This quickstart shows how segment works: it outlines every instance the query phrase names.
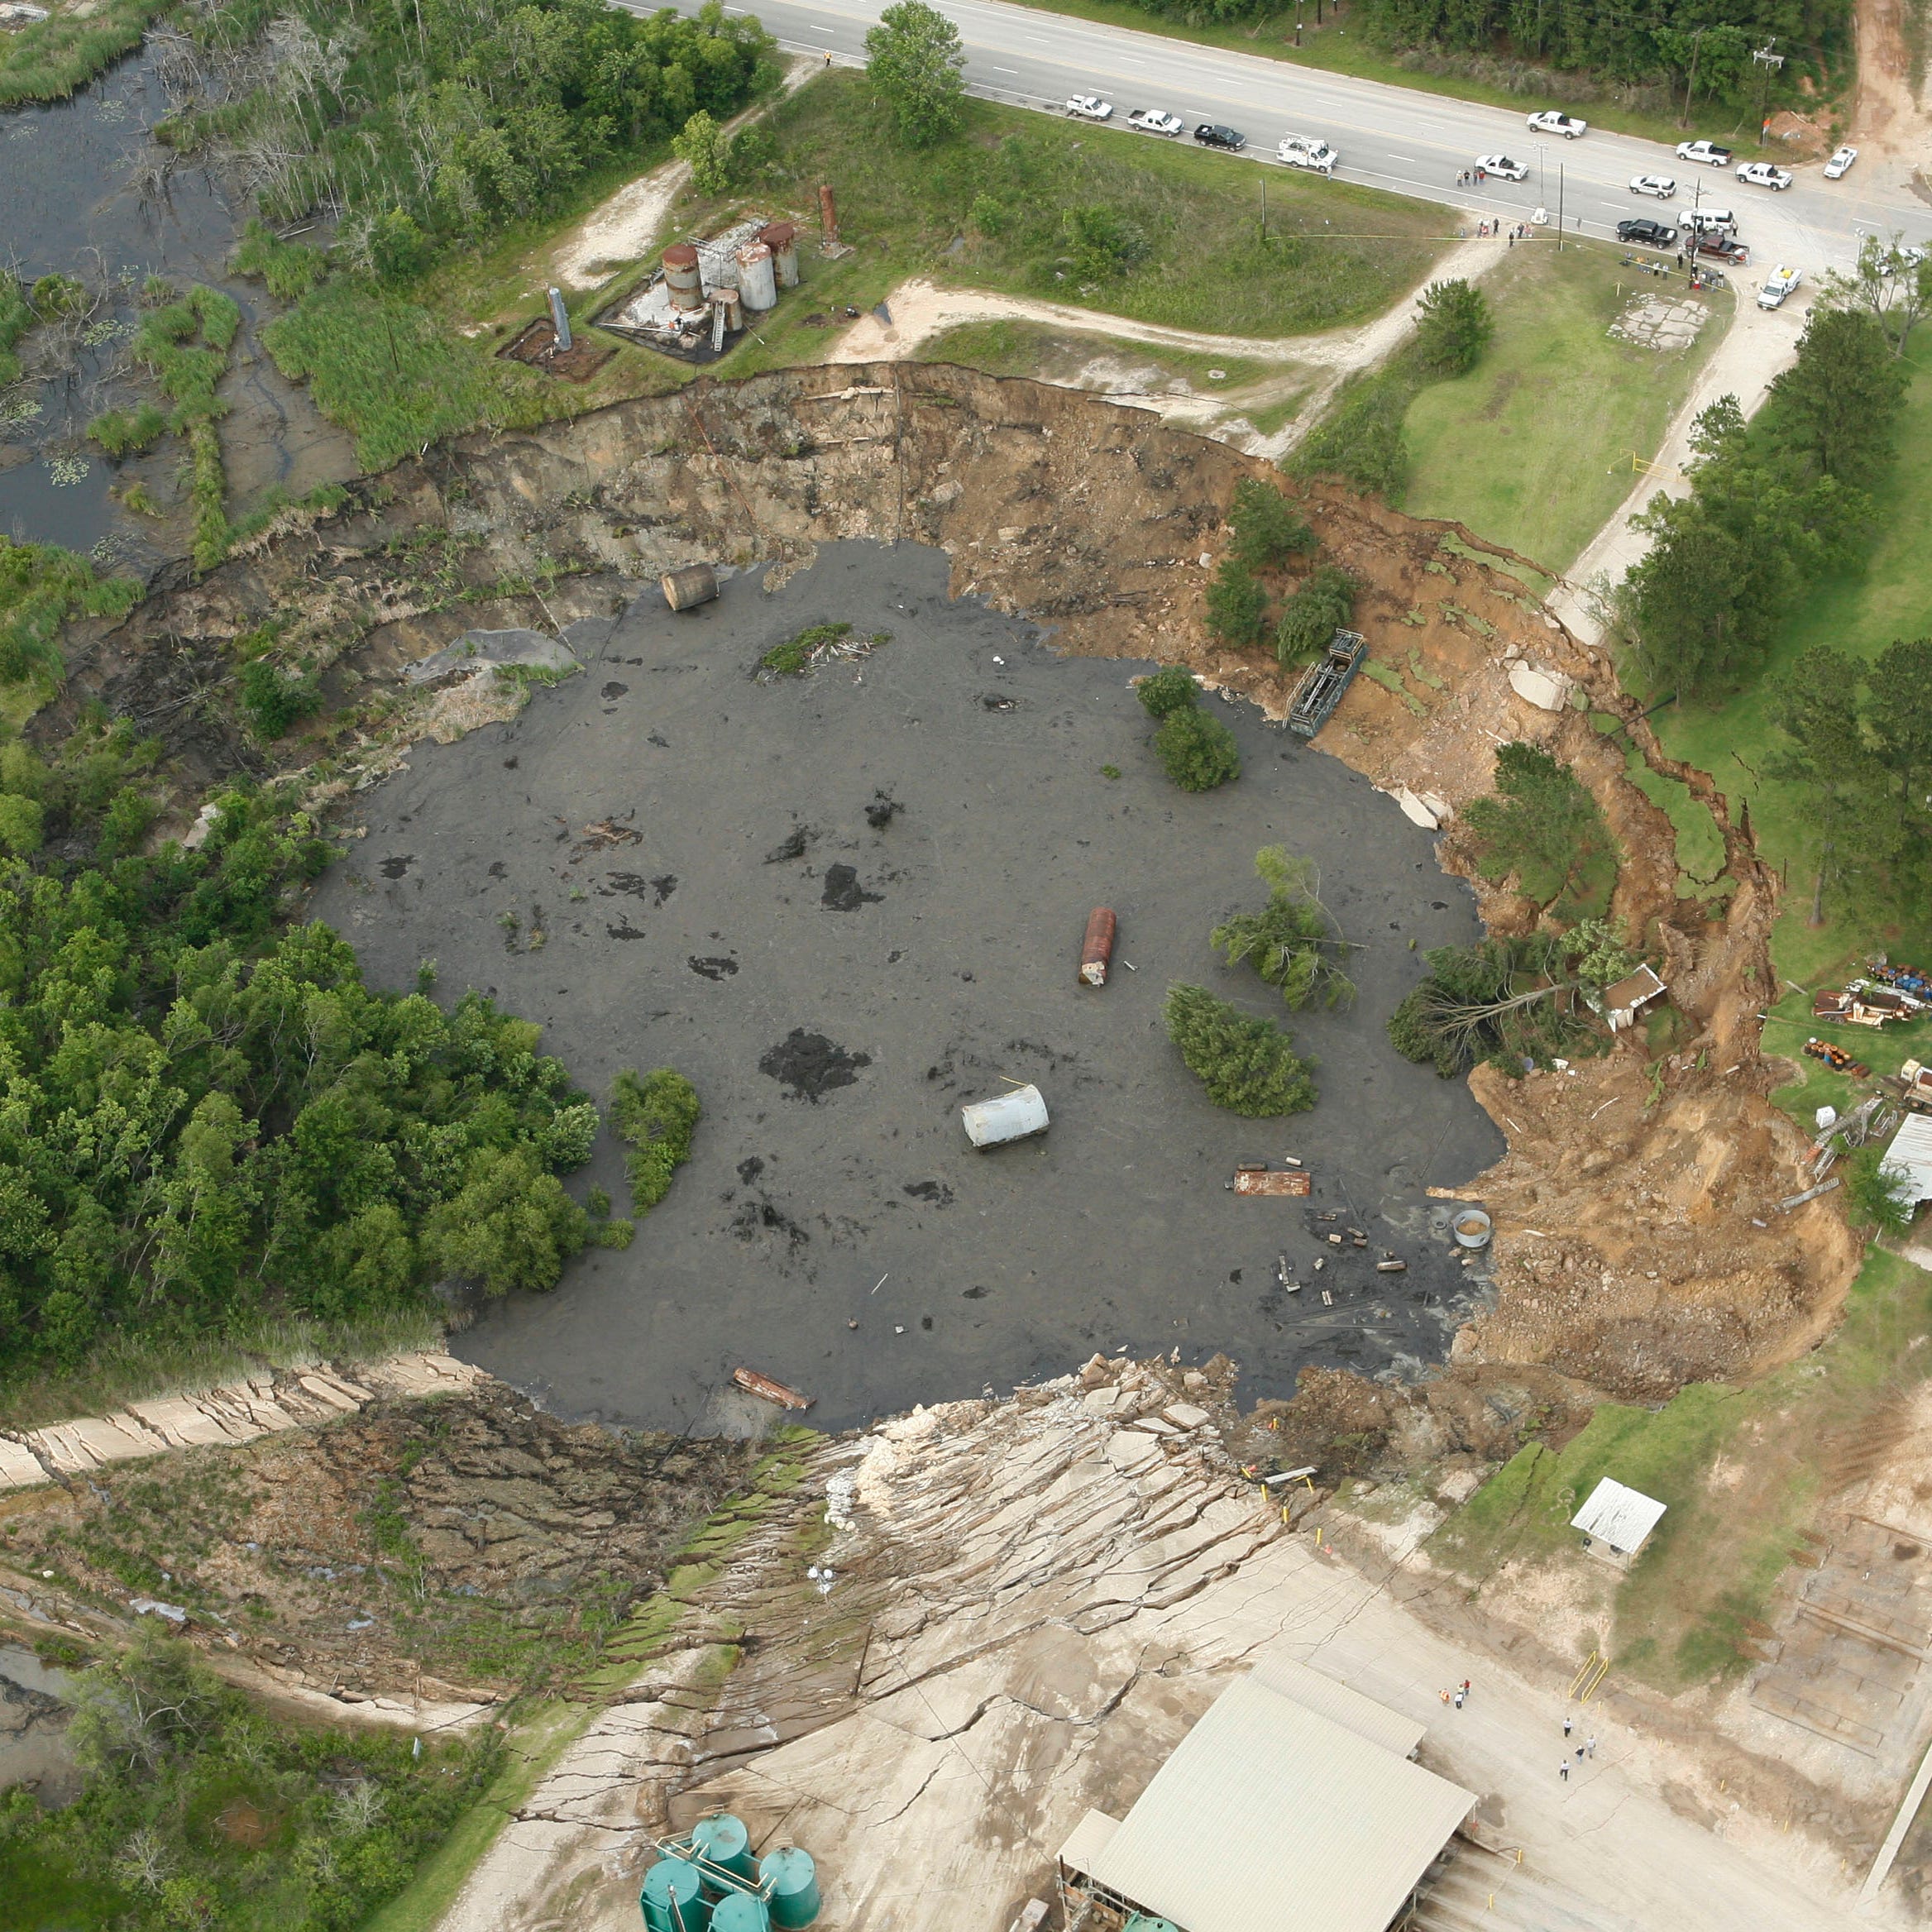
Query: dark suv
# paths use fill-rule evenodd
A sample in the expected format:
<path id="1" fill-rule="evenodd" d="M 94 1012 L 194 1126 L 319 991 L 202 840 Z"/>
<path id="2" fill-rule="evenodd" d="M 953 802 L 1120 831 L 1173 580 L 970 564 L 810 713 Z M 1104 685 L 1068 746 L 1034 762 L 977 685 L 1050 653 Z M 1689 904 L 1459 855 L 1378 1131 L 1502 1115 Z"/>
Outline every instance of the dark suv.
<path id="1" fill-rule="evenodd" d="M 1193 130 L 1193 138 L 1199 144 L 1237 152 L 1244 149 L 1246 144 L 1246 136 L 1230 127 L 1216 124 L 1201 124 Z"/>
<path id="2" fill-rule="evenodd" d="M 1646 218 L 1624 220 L 1617 225 L 1616 233 L 1619 242 L 1662 249 L 1672 246 L 1678 238 L 1678 229 L 1673 226 Z"/>

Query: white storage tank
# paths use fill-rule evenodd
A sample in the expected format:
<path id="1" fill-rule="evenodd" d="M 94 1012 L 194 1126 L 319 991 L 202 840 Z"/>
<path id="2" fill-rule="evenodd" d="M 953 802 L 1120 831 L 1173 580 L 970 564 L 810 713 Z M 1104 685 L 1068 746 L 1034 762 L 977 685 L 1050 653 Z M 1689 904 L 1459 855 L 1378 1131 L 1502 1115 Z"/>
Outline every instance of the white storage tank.
<path id="1" fill-rule="evenodd" d="M 962 1120 L 969 1141 L 976 1149 L 984 1150 L 1045 1133 L 1050 1124 L 1045 1100 L 1036 1087 L 1029 1084 L 986 1100 L 962 1106 Z"/>
<path id="2" fill-rule="evenodd" d="M 775 308 L 777 299 L 776 282 L 771 249 L 763 242 L 753 242 L 738 251 L 739 290 L 744 309 L 749 314 L 765 312 Z"/>

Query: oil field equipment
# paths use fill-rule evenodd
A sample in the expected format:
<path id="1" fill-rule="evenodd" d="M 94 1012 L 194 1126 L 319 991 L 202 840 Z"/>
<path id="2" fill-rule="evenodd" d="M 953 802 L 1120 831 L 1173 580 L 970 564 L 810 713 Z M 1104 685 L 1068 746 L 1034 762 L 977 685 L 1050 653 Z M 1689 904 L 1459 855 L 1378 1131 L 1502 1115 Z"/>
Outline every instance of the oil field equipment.
<path id="1" fill-rule="evenodd" d="M 1294 692 L 1288 719 L 1289 729 L 1296 734 L 1312 739 L 1327 721 L 1341 701 L 1365 652 L 1365 640 L 1361 634 L 1338 629 L 1322 658 L 1308 670 Z"/>
<path id="2" fill-rule="evenodd" d="M 821 1907 L 814 1862 L 807 1852 L 787 1844 L 773 1848 L 761 1859 L 753 1857 L 745 1824 L 733 1814 L 719 1812 L 700 1820 L 681 1837 L 654 1840 L 657 1860 L 646 1876 L 639 1902 L 648 1932 L 803 1932 L 813 1924 Z"/>

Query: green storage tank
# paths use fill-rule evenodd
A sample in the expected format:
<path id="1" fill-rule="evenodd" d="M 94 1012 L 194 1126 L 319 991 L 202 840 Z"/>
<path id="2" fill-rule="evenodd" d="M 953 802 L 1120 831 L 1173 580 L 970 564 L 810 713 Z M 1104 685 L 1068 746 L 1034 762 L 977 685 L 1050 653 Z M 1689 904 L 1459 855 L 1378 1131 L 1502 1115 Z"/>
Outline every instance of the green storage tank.
<path id="1" fill-rule="evenodd" d="M 772 1920 L 769 1910 L 761 1899 L 747 1892 L 728 1892 L 718 1902 L 713 1910 L 710 1932 L 770 1932 Z"/>
<path id="2" fill-rule="evenodd" d="M 1126 1918 L 1122 1932 L 1177 1932 L 1177 1928 L 1166 1920 L 1141 1914 L 1134 1914 Z"/>
<path id="3" fill-rule="evenodd" d="M 729 1813 L 700 1820 L 690 1834 L 693 1851 L 705 1862 L 747 1879 L 753 1877 L 756 1867 L 748 1847 L 748 1833 L 744 1822 Z"/>
<path id="4" fill-rule="evenodd" d="M 800 1848 L 785 1846 L 766 1855 L 759 1863 L 759 1875 L 768 1888 L 772 1923 L 783 1932 L 801 1932 L 814 1922 L 821 1907 L 814 1863 L 810 1853 Z"/>
<path id="5" fill-rule="evenodd" d="M 701 1896 L 701 1882 L 697 1867 L 685 1860 L 671 1857 L 660 1859 L 647 1873 L 639 1900 L 647 1932 L 706 1932 L 712 1907 Z"/>

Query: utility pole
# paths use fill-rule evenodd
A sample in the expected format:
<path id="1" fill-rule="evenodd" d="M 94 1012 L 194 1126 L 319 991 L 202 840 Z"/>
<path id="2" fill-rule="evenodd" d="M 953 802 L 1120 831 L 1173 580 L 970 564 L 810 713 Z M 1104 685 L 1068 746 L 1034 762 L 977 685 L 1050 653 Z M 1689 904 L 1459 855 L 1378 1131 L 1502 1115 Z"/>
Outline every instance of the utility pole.
<path id="1" fill-rule="evenodd" d="M 1259 181 L 1260 194 L 1260 232 L 1263 242 L 1266 242 L 1268 232 L 1265 192 L 1266 176 L 1264 171 L 1260 174 Z"/>
<path id="2" fill-rule="evenodd" d="M 1559 161 L 1559 208 L 1557 230 L 1557 251 L 1561 252 L 1562 246 L 1564 220 L 1564 192 L 1565 174 L 1564 164 Z"/>
<path id="3" fill-rule="evenodd" d="M 1762 49 L 1753 50 L 1752 63 L 1760 68 L 1762 75 L 1760 99 L 1760 123 L 1758 144 L 1762 149 L 1764 144 L 1769 79 L 1773 73 L 1781 69 L 1786 57 L 1774 54 L 1776 36 Z"/>
<path id="4" fill-rule="evenodd" d="M 1686 104 L 1681 126 L 1688 127 L 1695 72 L 1701 38 L 1705 28 L 1700 26 L 1693 32 L 1693 45 L 1687 82 Z"/>

